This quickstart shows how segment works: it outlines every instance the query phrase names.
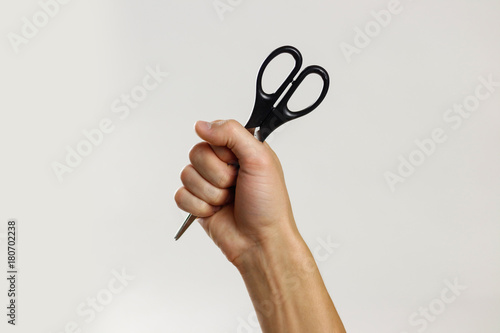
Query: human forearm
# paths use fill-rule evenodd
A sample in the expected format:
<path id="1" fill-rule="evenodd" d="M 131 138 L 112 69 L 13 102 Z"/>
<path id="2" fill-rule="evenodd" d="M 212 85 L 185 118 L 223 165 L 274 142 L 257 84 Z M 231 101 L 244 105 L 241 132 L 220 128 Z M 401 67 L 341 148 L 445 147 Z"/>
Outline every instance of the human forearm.
<path id="1" fill-rule="evenodd" d="M 344 328 L 324 284 L 312 255 L 300 235 L 295 231 L 289 231 L 269 242 L 257 245 L 242 255 L 235 263 L 244 280 L 258 316 L 261 327 L 264 333 L 295 332 L 327 332 L 338 333 L 345 332 Z"/>

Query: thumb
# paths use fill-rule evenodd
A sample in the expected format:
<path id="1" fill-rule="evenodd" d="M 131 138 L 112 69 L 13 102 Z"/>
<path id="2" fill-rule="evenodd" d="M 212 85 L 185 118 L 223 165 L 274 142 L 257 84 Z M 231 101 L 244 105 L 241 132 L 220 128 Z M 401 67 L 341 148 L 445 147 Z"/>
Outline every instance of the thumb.
<path id="1" fill-rule="evenodd" d="M 195 130 L 200 138 L 215 146 L 223 146 L 229 148 L 240 161 L 255 156 L 263 144 L 256 139 L 255 139 L 251 133 L 235 120 L 222 120 L 212 122 L 198 121 L 195 125 Z"/>

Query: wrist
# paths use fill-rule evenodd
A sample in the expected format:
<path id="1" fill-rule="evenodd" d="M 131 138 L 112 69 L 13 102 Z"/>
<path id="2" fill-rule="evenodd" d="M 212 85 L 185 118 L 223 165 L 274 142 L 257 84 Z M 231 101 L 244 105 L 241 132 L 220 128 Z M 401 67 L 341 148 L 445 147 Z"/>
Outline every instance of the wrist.
<path id="1" fill-rule="evenodd" d="M 279 238 L 275 238 L 273 242 L 266 242 L 254 247 L 239 257 L 236 266 L 242 276 L 264 332 L 300 332 L 300 314 L 305 312 L 304 306 L 313 306 L 309 299 L 313 294 L 314 302 L 323 302 L 319 290 L 324 287 L 313 257 L 303 239 L 297 231 L 285 235 Z M 285 327 L 290 328 L 285 331 Z"/>
<path id="2" fill-rule="evenodd" d="M 261 240 L 242 254 L 233 262 L 242 276 L 253 304 L 263 332 L 287 333 L 304 332 L 346 332 L 325 286 L 313 257 L 307 246 L 293 223 L 289 223 L 290 228 L 282 228 L 278 231 L 266 233 L 268 236 L 265 241 Z"/>
<path id="3" fill-rule="evenodd" d="M 239 271 L 244 276 L 255 270 L 268 270 L 272 268 L 274 270 L 279 270 L 294 262 L 300 262 L 306 258 L 310 253 L 308 248 L 298 231 L 294 228 L 288 228 L 284 230 L 282 229 L 264 240 L 260 240 L 252 247 L 236 259 L 233 263 Z"/>
<path id="4" fill-rule="evenodd" d="M 249 291 L 254 305 L 263 304 L 273 307 L 281 305 L 286 301 L 290 299 L 292 294 L 298 290 L 305 288 L 312 278 L 318 274 L 317 267 L 313 257 L 306 244 L 296 229 L 284 233 L 280 233 L 280 237 L 274 237 L 265 242 L 260 243 L 239 257 L 235 264 L 241 275 Z"/>

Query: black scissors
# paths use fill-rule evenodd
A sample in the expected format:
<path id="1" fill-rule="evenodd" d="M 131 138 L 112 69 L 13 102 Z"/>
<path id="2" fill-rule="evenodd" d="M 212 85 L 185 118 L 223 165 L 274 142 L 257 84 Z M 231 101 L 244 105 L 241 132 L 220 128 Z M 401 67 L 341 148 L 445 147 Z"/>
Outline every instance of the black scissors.
<path id="1" fill-rule="evenodd" d="M 265 60 L 259 71 L 257 78 L 256 97 L 254 107 L 250 118 L 245 126 L 249 130 L 253 129 L 255 137 L 262 142 L 277 128 L 287 122 L 303 116 L 309 113 L 319 106 L 324 99 L 328 91 L 329 85 L 329 77 L 327 71 L 320 66 L 314 65 L 306 67 L 298 76 L 294 82 L 294 79 L 302 65 L 302 55 L 297 49 L 291 46 L 283 46 L 273 51 Z M 295 59 L 295 65 L 291 72 L 278 89 L 273 93 L 265 93 L 262 87 L 262 81 L 263 75 L 269 63 L 280 54 L 289 53 Z M 323 88 L 318 98 L 314 103 L 300 111 L 291 111 L 288 107 L 289 100 L 306 77 L 311 74 L 315 74 L 321 77 L 323 81 Z M 175 240 L 178 240 L 197 217 L 190 213 L 175 236 Z M 280 101 L 277 103 L 280 98 L 291 83 L 291 86 Z"/>

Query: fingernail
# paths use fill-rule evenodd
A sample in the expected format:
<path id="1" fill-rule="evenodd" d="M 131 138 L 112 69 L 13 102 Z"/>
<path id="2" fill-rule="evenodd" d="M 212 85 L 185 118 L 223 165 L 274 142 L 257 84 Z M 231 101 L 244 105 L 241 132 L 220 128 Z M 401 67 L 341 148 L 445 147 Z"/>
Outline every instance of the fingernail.
<path id="1" fill-rule="evenodd" d="M 204 121 L 200 121 L 202 120 L 198 121 L 201 127 L 205 127 L 206 129 L 210 129 L 212 125 L 212 123 Z"/>

